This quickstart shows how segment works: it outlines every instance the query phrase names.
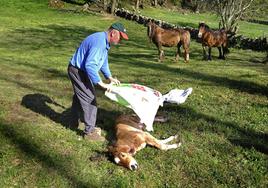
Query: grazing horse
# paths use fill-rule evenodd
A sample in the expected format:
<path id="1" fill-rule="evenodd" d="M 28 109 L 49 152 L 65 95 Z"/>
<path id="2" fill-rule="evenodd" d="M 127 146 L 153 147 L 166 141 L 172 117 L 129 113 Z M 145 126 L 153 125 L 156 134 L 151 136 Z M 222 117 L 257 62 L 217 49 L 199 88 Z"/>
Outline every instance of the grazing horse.
<path id="1" fill-rule="evenodd" d="M 226 31 L 223 29 L 218 30 L 214 31 L 208 28 L 210 27 L 204 23 L 199 23 L 199 27 L 198 28 L 199 32 L 198 33 L 198 37 L 201 38 L 202 42 L 203 52 L 204 59 L 209 60 L 211 60 L 211 47 L 217 47 L 219 51 L 219 59 L 225 59 L 225 55 L 228 51 L 227 44 L 228 40 Z M 208 47 L 208 57 L 206 51 L 206 47 Z"/>
<path id="2" fill-rule="evenodd" d="M 190 37 L 190 32 L 182 29 L 164 29 L 158 26 L 154 23 L 150 21 L 147 25 L 147 34 L 150 40 L 150 41 L 154 43 L 158 49 L 159 55 L 159 60 L 161 61 L 163 60 L 164 52 L 162 48 L 162 46 L 166 47 L 170 47 L 177 46 L 177 49 L 175 59 L 177 62 L 180 52 L 180 47 L 183 46 L 184 50 L 184 56 L 185 62 L 189 62 L 189 57 Z"/>

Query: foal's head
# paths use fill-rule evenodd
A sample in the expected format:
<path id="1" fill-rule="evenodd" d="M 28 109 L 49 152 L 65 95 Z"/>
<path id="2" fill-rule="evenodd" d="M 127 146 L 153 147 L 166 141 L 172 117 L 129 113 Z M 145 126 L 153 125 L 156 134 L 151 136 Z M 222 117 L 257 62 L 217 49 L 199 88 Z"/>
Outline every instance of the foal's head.
<path id="1" fill-rule="evenodd" d="M 207 25 L 203 22 L 201 22 L 200 24 L 199 22 L 198 31 L 199 29 L 198 36 L 200 39 L 204 33 L 205 33 L 208 28 L 209 30 L 209 26 Z"/>
<path id="2" fill-rule="evenodd" d="M 123 166 L 131 170 L 136 170 L 138 169 L 138 165 L 136 160 L 135 160 L 133 156 L 136 152 L 134 148 L 131 148 L 127 145 L 116 145 L 114 146 L 109 146 L 108 149 L 110 153 L 114 156 L 114 160 L 116 164 Z"/>

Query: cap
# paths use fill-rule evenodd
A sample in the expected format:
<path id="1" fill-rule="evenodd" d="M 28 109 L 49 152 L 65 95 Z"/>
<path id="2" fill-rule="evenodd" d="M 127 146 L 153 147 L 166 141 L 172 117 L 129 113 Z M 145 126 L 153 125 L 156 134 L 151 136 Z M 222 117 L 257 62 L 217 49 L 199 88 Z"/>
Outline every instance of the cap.
<path id="1" fill-rule="evenodd" d="M 123 26 L 124 25 L 118 22 L 114 23 L 111 25 L 111 28 L 118 30 L 120 33 L 121 37 L 127 40 L 128 40 L 128 35 L 127 35 L 125 27 Z"/>

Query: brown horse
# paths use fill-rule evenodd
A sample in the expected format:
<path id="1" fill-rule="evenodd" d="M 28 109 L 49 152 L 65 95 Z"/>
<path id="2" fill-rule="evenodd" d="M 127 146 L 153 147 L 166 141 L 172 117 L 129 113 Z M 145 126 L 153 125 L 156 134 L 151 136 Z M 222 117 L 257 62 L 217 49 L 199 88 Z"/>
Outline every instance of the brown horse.
<path id="1" fill-rule="evenodd" d="M 205 60 L 211 60 L 211 48 L 213 47 L 217 47 L 219 51 L 219 59 L 225 59 L 225 55 L 228 51 L 227 44 L 228 40 L 226 31 L 223 29 L 214 31 L 208 28 L 210 27 L 204 23 L 199 23 L 199 27 L 198 28 L 199 32 L 198 33 L 198 37 L 202 39 L 203 55 Z M 208 57 L 206 51 L 206 47 L 208 47 Z"/>
<path id="2" fill-rule="evenodd" d="M 158 26 L 154 23 L 150 21 L 147 25 L 147 34 L 150 40 L 150 41 L 154 43 L 158 49 L 159 55 L 159 60 L 161 61 L 163 60 L 164 52 L 162 48 L 162 46 L 166 47 L 170 47 L 177 46 L 177 49 L 175 59 L 177 62 L 179 55 L 180 53 L 181 55 L 180 48 L 182 45 L 184 49 L 184 56 L 185 62 L 189 62 L 189 57 L 190 37 L 190 32 L 182 29 L 164 29 Z"/>

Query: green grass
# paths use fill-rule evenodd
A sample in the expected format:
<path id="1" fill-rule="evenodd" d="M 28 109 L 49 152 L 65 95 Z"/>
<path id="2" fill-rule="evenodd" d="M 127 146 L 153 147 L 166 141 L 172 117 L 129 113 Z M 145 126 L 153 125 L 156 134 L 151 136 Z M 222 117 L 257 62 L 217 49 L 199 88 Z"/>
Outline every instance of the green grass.
<path id="1" fill-rule="evenodd" d="M 157 63 L 157 51 L 154 45 L 149 43 L 146 34 L 146 28 L 141 25 L 114 17 L 103 16 L 98 14 L 81 14 L 70 11 L 59 11 L 47 8 L 47 1 L 12 1 L 2 0 L 0 4 L 0 91 L 0 187 L 194 187 L 267 187 L 268 181 L 267 155 L 268 151 L 268 100 L 268 69 L 267 64 L 260 64 L 266 54 L 245 50 L 232 49 L 225 62 L 217 60 L 217 49 L 212 50 L 213 58 L 211 62 L 202 61 L 201 45 L 193 41 L 191 45 L 190 64 L 184 64 L 181 58 L 179 62 L 173 62 L 175 48 L 165 48 L 166 58 L 164 63 Z M 83 38 L 92 32 L 105 30 L 113 21 L 121 21 L 128 29 L 130 40 L 111 48 L 109 59 L 112 72 L 123 82 L 142 84 L 156 89 L 163 93 L 177 87 L 182 89 L 193 87 L 193 93 L 183 105 L 168 105 L 158 110 L 167 114 L 170 120 L 166 123 L 154 125 L 155 130 L 152 134 L 158 138 L 162 138 L 179 133 L 183 141 L 182 148 L 165 152 L 149 147 L 137 153 L 136 158 L 140 166 L 139 171 L 133 172 L 115 165 L 106 154 L 107 143 L 94 143 L 84 140 L 74 132 L 65 128 L 71 104 L 72 90 L 66 71 L 69 59 Z M 108 100 L 100 90 L 98 96 L 99 110 L 98 123 L 103 129 L 106 137 L 110 142 L 113 137 L 114 120 L 120 113 L 130 113 L 131 111 Z M 167 21 L 172 17 L 171 13 L 164 15 Z M 189 14 L 189 18 L 193 24 L 195 19 Z"/>
<path id="2" fill-rule="evenodd" d="M 147 8 L 143 10 L 141 10 L 141 14 L 145 16 L 148 16 L 153 18 L 162 20 L 175 24 L 182 26 L 189 26 L 195 28 L 197 28 L 199 22 L 204 21 L 208 24 L 211 28 L 218 29 L 220 19 L 215 14 L 205 13 L 199 13 L 201 14 L 193 13 L 185 13 L 183 14 L 178 12 L 163 8 L 161 9 Z M 244 21 L 240 21 L 239 24 L 239 28 L 238 33 L 251 38 L 266 37 L 268 36 L 268 27 L 267 25 L 251 23 Z"/>

